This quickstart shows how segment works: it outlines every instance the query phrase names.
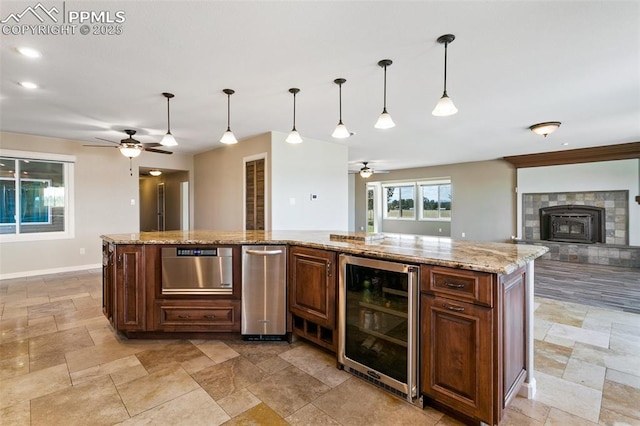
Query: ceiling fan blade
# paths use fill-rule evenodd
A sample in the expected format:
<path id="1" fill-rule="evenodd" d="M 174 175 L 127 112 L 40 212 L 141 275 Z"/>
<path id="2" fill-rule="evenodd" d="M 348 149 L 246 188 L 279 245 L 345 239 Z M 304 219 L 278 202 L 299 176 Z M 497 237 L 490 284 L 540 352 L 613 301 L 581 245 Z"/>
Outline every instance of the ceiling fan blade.
<path id="1" fill-rule="evenodd" d="M 173 154 L 173 152 L 171 152 L 163 150 L 151 148 L 144 148 L 145 151 L 153 152 L 157 153 L 166 154 Z"/>
<path id="2" fill-rule="evenodd" d="M 95 138 L 99 140 L 100 140 L 114 144 L 120 145 L 118 144 L 120 143 L 109 140 L 97 137 Z"/>
<path id="3" fill-rule="evenodd" d="M 151 148 L 161 146 L 163 146 L 159 143 L 142 143 L 142 146 L 145 148 Z"/>
<path id="4" fill-rule="evenodd" d="M 99 145 L 84 145 L 82 146 L 89 147 L 93 147 L 110 148 L 120 148 L 117 146 Z"/>

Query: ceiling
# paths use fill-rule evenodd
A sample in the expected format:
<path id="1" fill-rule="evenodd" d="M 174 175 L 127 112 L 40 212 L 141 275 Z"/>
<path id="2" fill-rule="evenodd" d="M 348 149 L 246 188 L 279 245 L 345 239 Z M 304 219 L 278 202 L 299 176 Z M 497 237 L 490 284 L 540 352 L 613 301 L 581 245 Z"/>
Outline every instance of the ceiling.
<path id="1" fill-rule="evenodd" d="M 640 2 L 634 1 L 274 1 L 122 1 L 94 2 L 46 1 L 44 5 L 68 12 L 80 9 L 125 16 L 120 35 L 81 35 L 77 24 L 74 34 L 44 35 L 1 35 L 0 130 L 70 139 L 93 144 L 98 137 L 116 141 L 124 138 L 123 128 L 136 129 L 141 142 L 158 142 L 166 131 L 166 101 L 161 92 L 175 93 L 171 103 L 171 129 L 179 144 L 173 152 L 196 153 L 224 146 L 218 141 L 226 128 L 227 100 L 221 89 L 232 88 L 237 92 L 231 97 L 231 127 L 239 141 L 271 130 L 286 133 L 292 128 L 292 96 L 287 89 L 298 86 L 296 126 L 303 138 L 331 141 L 348 146 L 351 168 L 358 169 L 357 162 L 368 161 L 373 168 L 393 169 L 493 159 L 508 156 L 640 141 Z M 452 117 L 436 118 L 430 113 L 443 91 L 444 47 L 435 40 L 448 32 L 457 37 L 448 50 L 447 92 L 460 111 Z M 397 127 L 380 131 L 373 127 L 383 103 L 383 70 L 376 63 L 383 58 L 394 61 L 387 71 L 387 108 Z M 338 121 L 338 76 L 348 80 L 343 86 L 343 122 L 355 136 L 339 141 L 330 136 Z M 545 121 L 562 121 L 561 129 L 545 138 L 528 131 L 530 125 Z M 1 20 L 37 4 L 36 0 L 29 2 L 2 1 Z M 40 50 L 42 57 L 32 60 L 15 52 L 22 45 Z M 23 80 L 35 81 L 41 88 L 29 91 L 16 83 Z M 38 24 L 34 16 L 26 13 L 19 24 Z M 144 152 L 143 156 L 162 155 Z"/>

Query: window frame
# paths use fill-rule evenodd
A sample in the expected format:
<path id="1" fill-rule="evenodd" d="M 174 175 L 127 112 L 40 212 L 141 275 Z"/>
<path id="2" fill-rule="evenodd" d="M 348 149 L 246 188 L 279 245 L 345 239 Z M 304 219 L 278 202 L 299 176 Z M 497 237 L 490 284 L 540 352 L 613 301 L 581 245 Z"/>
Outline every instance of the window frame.
<path id="1" fill-rule="evenodd" d="M 22 160 L 63 163 L 63 178 L 65 183 L 64 206 L 65 215 L 64 220 L 64 231 L 20 233 L 20 226 L 16 222 L 16 232 L 9 234 L 0 234 L 0 243 L 66 239 L 71 239 L 75 237 L 75 213 L 74 192 L 75 168 L 76 156 L 71 155 L 47 153 L 0 149 L 0 157 L 14 160 Z"/>
<path id="2" fill-rule="evenodd" d="M 383 207 L 383 219 L 386 220 L 409 221 L 414 221 L 417 219 L 416 202 L 416 181 L 397 181 L 393 182 L 383 183 L 381 186 Z M 415 215 L 412 217 L 390 217 L 388 214 L 388 203 L 386 195 L 387 188 L 392 188 L 390 187 L 397 188 L 408 187 L 412 187 L 414 206 L 413 210 Z M 400 193 L 400 200 L 402 200 Z"/>
<path id="3" fill-rule="evenodd" d="M 445 218 L 440 217 L 440 209 L 438 212 L 438 218 L 424 218 L 424 199 L 423 192 L 422 188 L 426 186 L 436 186 L 438 189 L 438 204 L 441 205 L 440 194 L 440 187 L 443 185 L 448 185 L 452 187 L 451 178 L 437 178 L 439 179 L 428 180 L 424 180 L 416 182 L 416 185 L 418 189 L 419 214 L 417 220 L 421 221 L 430 222 L 451 222 L 451 217 Z M 452 195 L 451 205 L 451 216 L 453 215 L 453 197 Z"/>

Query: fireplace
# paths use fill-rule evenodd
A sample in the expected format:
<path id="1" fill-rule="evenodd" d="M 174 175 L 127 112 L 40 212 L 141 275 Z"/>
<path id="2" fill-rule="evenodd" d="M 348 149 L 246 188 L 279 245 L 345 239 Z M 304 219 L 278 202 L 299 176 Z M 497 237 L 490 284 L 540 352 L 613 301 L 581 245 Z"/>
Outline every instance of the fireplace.
<path id="1" fill-rule="evenodd" d="M 542 240 L 567 242 L 590 243 L 605 243 L 605 209 L 599 207 L 580 205 L 560 205 L 540 208 L 540 231 Z"/>

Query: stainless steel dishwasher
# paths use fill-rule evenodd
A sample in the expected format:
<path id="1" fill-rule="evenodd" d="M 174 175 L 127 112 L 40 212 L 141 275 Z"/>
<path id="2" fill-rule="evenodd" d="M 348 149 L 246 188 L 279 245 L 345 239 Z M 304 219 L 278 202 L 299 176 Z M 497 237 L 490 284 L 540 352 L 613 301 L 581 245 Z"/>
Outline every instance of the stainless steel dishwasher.
<path id="1" fill-rule="evenodd" d="M 265 340 L 278 340 L 286 337 L 286 246 L 254 246 L 242 246 L 242 309 L 241 332 L 246 339 Z"/>

